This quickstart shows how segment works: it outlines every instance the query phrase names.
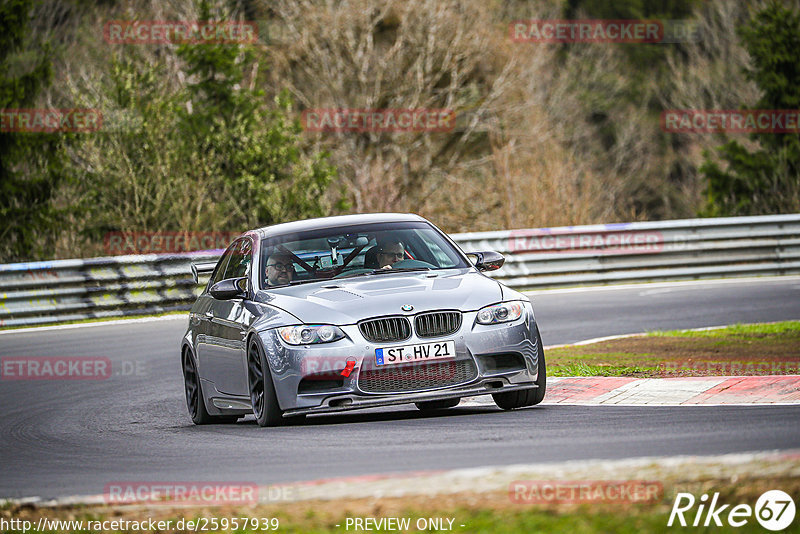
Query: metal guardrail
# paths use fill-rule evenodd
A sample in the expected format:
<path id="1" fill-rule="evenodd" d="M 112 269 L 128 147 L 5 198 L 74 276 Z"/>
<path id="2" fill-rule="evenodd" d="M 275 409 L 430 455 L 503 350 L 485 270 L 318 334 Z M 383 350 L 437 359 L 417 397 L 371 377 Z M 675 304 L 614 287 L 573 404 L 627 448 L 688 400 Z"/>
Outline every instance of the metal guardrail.
<path id="1" fill-rule="evenodd" d="M 149 314 L 188 309 L 203 287 L 192 279 L 191 262 L 215 261 L 222 251 L 203 251 L 193 253 L 168 255 L 158 254 L 121 256 L 85 259 L 61 260 L 0 265 L 0 326 L 31 325 L 94 318 L 117 317 L 129 315 Z"/>
<path id="2" fill-rule="evenodd" d="M 506 255 L 506 265 L 494 276 L 510 286 L 521 288 L 543 288 L 665 280 L 677 280 L 800 273 L 800 214 L 787 215 L 643 222 L 511 231 L 460 234 L 452 236 L 465 251 L 496 250 Z"/>
<path id="3" fill-rule="evenodd" d="M 664 280 L 677 280 L 800 273 L 800 214 L 787 215 L 647 222 L 455 234 L 451 236 L 465 252 L 495 250 L 507 256 L 504 268 L 489 274 L 510 286 L 529 289 Z M 206 275 L 198 286 L 192 278 L 191 262 L 215 261 L 221 251 L 204 251 L 184 254 L 159 254 L 21 263 L 0 265 L 0 326 L 31 325 L 92 318 L 125 316 L 188 309 L 207 280 Z"/>

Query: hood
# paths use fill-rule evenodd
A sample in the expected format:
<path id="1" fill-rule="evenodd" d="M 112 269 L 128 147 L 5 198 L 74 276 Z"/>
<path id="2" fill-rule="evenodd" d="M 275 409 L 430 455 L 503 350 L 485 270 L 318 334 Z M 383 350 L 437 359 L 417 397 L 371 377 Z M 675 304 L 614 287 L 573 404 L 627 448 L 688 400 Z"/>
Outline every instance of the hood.
<path id="1" fill-rule="evenodd" d="M 438 272 L 421 272 L 367 276 L 298 285 L 259 292 L 256 299 L 291 313 L 306 324 L 330 324 L 341 325 L 352 324 L 370 317 L 389 315 L 411 315 L 421 312 L 439 309 L 457 309 L 463 311 L 471 311 L 502 300 L 502 291 L 499 283 L 470 269 L 452 269 Z M 413 305 L 413 311 L 405 312 L 400 308 L 405 305 Z"/>

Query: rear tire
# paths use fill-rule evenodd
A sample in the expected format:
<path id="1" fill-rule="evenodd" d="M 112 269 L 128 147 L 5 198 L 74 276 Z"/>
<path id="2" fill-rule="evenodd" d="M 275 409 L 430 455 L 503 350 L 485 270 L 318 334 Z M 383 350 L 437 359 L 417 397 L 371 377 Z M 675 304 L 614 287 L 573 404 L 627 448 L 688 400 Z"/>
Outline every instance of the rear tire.
<path id="1" fill-rule="evenodd" d="M 422 411 L 430 411 L 447 409 L 452 408 L 456 406 L 460 403 L 461 398 L 456 398 L 454 399 L 447 399 L 432 401 L 417 402 L 415 404 L 418 409 Z"/>
<path id="2" fill-rule="evenodd" d="M 248 344 L 248 382 L 254 416 L 259 426 L 264 427 L 281 425 L 285 423 L 281 410 L 278 404 L 277 397 L 268 364 L 261 346 L 255 337 Z"/>
<path id="3" fill-rule="evenodd" d="M 537 327 L 536 331 L 539 357 L 538 364 L 538 374 L 536 382 L 537 388 L 494 394 L 492 395 L 497 406 L 504 410 L 510 410 L 540 404 L 544 398 L 546 391 L 546 364 L 542 341 Z"/>
<path id="4" fill-rule="evenodd" d="M 197 425 L 234 423 L 241 417 L 237 415 L 226 415 L 220 416 L 210 415 L 207 411 L 202 390 L 201 381 L 197 370 L 197 366 L 190 350 L 186 348 L 183 352 L 182 360 L 187 408 L 193 423 Z"/>

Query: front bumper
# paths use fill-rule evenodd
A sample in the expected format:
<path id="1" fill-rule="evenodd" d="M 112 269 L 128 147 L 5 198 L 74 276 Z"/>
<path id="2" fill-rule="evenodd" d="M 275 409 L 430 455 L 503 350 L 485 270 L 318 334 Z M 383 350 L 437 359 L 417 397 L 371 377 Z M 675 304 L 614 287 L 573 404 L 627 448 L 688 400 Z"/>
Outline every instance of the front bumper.
<path id="1" fill-rule="evenodd" d="M 274 330 L 259 332 L 268 359 L 279 404 L 286 416 L 315 413 L 328 413 L 365 408 L 453 398 L 534 388 L 538 373 L 541 343 L 538 337 L 532 306 L 526 302 L 526 312 L 518 321 L 494 325 L 480 325 L 475 322 L 476 312 L 464 312 L 461 327 L 453 334 L 439 338 L 418 338 L 414 332 L 410 338 L 399 343 L 373 343 L 364 338 L 356 325 L 341 326 L 347 337 L 336 342 L 293 347 L 283 342 Z M 435 363 L 392 366 L 377 366 L 374 349 L 389 346 L 417 344 L 447 340 L 455 341 L 456 357 L 441 361 L 460 368 L 460 375 L 444 375 L 441 383 L 426 381 L 422 387 L 415 372 Z M 396 389 L 375 391 L 365 387 L 367 377 L 389 369 L 398 369 L 398 376 L 392 382 Z M 350 361 L 352 369 L 348 377 L 340 374 Z M 412 369 L 407 375 L 408 387 L 403 381 L 403 368 Z M 413 314 L 407 314 L 413 323 Z"/>
<path id="2" fill-rule="evenodd" d="M 389 396 L 372 396 L 368 397 L 353 395 L 341 395 L 326 398 L 320 406 L 307 408 L 301 408 L 285 411 L 282 417 L 291 417 L 296 415 L 333 413 L 375 407 L 380 407 L 420 402 L 433 401 L 511 391 L 538 388 L 536 384 L 514 384 L 504 383 L 495 379 L 483 379 L 478 383 L 464 386 L 450 387 L 441 390 L 416 393 L 397 394 Z"/>

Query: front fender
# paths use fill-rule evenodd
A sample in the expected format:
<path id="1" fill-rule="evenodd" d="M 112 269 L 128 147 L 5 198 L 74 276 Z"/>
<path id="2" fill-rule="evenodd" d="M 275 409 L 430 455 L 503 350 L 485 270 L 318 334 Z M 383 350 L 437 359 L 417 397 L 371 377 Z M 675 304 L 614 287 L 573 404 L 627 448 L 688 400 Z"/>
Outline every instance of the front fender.
<path id="1" fill-rule="evenodd" d="M 296 385 L 299 380 L 299 374 L 294 371 L 295 367 L 291 357 L 284 344 L 279 341 L 277 330 L 273 328 L 256 332 L 263 349 L 277 397 L 279 406 L 285 410 L 296 405 Z"/>

